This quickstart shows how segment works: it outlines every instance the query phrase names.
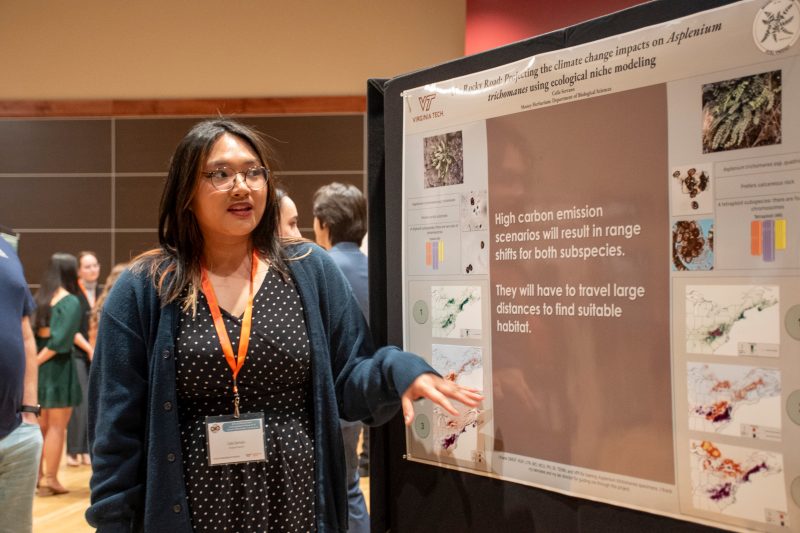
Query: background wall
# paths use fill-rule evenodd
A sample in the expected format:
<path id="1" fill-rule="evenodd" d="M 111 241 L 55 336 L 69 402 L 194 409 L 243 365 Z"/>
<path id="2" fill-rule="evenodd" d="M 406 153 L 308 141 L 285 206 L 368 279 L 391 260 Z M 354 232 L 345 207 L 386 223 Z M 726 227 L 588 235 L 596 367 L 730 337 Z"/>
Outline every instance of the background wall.
<path id="1" fill-rule="evenodd" d="M 638 0 L 506 0 L 499 2 L 493 0 L 467 0 L 467 14 L 465 40 L 465 54 L 470 55 L 570 26 L 584 21 L 602 16 L 643 2 Z"/>
<path id="2" fill-rule="evenodd" d="M 0 69 L 5 73 L 0 88 L 0 222 L 20 233 L 20 253 L 29 282 L 35 285 L 51 253 L 96 249 L 105 274 L 112 265 L 156 244 L 157 209 L 169 156 L 183 133 L 201 117 L 222 114 L 246 120 L 274 138 L 282 162 L 277 175 L 297 203 L 303 235 L 312 237 L 311 195 L 317 187 L 334 180 L 352 183 L 366 190 L 365 165 L 364 95 L 368 77 L 388 77 L 459 57 L 463 54 L 465 0 L 411 1 L 306 0 L 300 3 L 274 0 L 141 0 L 19 1 L 0 0 Z"/>
<path id="3" fill-rule="evenodd" d="M 312 237 L 311 193 L 320 185 L 336 179 L 365 188 L 363 110 L 366 79 L 394 76 L 461 57 L 465 44 L 469 53 L 497 46 L 619 9 L 637 2 L 629 0 L 508 0 L 499 4 L 488 0 L 329 1 L 221 0 L 81 0 L 77 2 L 0 0 L 0 68 L 4 74 L 0 99 L 0 222 L 21 232 L 20 252 L 30 281 L 35 281 L 51 252 L 96 249 L 104 266 L 125 259 L 156 243 L 156 212 L 168 156 L 184 129 L 200 116 L 219 115 L 257 118 L 265 132 L 277 136 L 279 153 L 286 152 L 288 162 L 279 175 L 298 205 L 302 231 Z M 132 124 L 151 125 L 148 135 L 125 137 Z M 141 168 L 127 168 L 124 156 L 148 162 Z M 175 120 L 179 116 L 194 116 L 189 120 Z"/>
<path id="4" fill-rule="evenodd" d="M 464 53 L 465 0 L 368 0 L 166 0 L 74 0 L 0 0 L 0 70 L 3 74 L 0 99 L 65 99 L 214 98 L 365 94 L 365 81 L 372 77 L 389 77 L 456 58 Z"/>
<path id="5" fill-rule="evenodd" d="M 35 286 L 51 254 L 58 251 L 76 254 L 81 250 L 97 251 L 104 278 L 114 263 L 128 261 L 133 255 L 157 245 L 158 205 L 171 153 L 183 135 L 199 118 L 154 117 L 142 118 L 36 119 L 0 120 L 0 223 L 14 229 L 20 235 L 19 252 L 29 283 Z M 274 167 L 277 179 L 296 201 L 304 235 L 313 239 L 311 197 L 318 187 L 335 180 L 364 187 L 364 119 L 361 113 L 347 114 L 256 116 L 240 116 L 236 118 L 270 135 L 280 158 Z"/>

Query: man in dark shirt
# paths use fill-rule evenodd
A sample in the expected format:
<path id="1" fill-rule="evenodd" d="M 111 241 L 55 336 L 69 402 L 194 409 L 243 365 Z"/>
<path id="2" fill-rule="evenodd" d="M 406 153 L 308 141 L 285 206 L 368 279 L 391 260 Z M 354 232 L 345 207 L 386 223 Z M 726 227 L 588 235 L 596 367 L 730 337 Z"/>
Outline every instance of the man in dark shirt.
<path id="1" fill-rule="evenodd" d="M 344 185 L 340 183 L 332 183 L 317 190 L 313 198 L 314 229 L 316 242 L 328 251 L 330 256 L 342 271 L 352 287 L 357 302 L 367 319 L 369 315 L 368 282 L 368 259 L 359 249 L 367 228 L 367 215 L 365 198 L 359 189 L 352 185 Z M 345 447 L 348 480 L 349 528 L 350 533 L 370 532 L 369 518 L 364 498 L 359 486 L 359 479 L 357 449 L 358 438 L 362 428 L 361 422 L 351 422 L 340 420 Z"/>
<path id="2" fill-rule="evenodd" d="M 0 503 L 0 533 L 11 532 L 30 532 L 32 528 L 32 506 L 42 445 L 42 438 L 37 419 L 39 409 L 37 395 L 38 367 L 36 363 L 36 348 L 30 318 L 35 306 L 23 274 L 22 267 L 13 248 L 0 236 Z"/>

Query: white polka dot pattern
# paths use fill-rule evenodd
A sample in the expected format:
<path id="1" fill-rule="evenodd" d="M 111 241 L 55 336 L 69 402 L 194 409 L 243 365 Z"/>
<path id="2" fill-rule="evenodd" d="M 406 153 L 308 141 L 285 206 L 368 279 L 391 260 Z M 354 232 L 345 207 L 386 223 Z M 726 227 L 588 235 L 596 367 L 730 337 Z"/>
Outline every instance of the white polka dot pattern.
<path id="1" fill-rule="evenodd" d="M 186 313 L 181 314 L 176 341 L 177 384 L 184 474 L 194 532 L 306 532 L 315 530 L 314 503 L 314 451 L 311 395 L 310 350 L 300 299 L 295 290 L 270 268 L 254 299 L 252 332 L 247 358 L 238 378 L 242 412 L 265 412 L 268 462 L 246 463 L 209 467 L 207 463 L 205 425 L 205 416 L 226 415 L 233 413 L 232 372 L 223 355 L 206 300 L 201 294 L 196 316 Z M 222 314 L 235 354 L 238 347 L 242 321 L 223 310 Z"/>

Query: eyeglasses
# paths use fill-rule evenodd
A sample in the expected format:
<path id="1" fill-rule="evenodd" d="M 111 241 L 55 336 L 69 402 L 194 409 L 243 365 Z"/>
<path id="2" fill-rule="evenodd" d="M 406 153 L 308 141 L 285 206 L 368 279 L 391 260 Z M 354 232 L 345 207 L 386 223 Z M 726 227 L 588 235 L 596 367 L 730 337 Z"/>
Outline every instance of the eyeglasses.
<path id="1" fill-rule="evenodd" d="M 237 172 L 228 167 L 220 167 L 208 172 L 202 172 L 202 175 L 210 179 L 214 188 L 220 191 L 228 191 L 234 188 L 237 179 L 237 175 L 244 175 L 244 181 L 251 190 L 258 190 L 265 186 L 270 175 L 270 171 L 266 167 L 260 166 Z"/>

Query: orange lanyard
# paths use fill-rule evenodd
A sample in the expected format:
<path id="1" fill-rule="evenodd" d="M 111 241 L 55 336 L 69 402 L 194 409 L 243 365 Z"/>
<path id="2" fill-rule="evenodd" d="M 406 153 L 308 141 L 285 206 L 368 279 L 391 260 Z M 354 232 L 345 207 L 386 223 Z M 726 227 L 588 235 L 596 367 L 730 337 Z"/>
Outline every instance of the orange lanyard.
<path id="1" fill-rule="evenodd" d="M 234 417 L 239 419 L 239 395 L 237 383 L 237 376 L 245 362 L 249 344 L 252 321 L 252 315 L 254 291 L 254 281 L 258 266 L 258 257 L 254 248 L 253 252 L 249 290 L 249 296 L 242 321 L 241 333 L 237 356 L 234 358 L 232 344 L 225 326 L 215 293 L 204 264 L 201 264 L 201 283 L 202 291 L 206 298 L 211 312 L 222 350 L 233 374 L 234 410 Z"/>

